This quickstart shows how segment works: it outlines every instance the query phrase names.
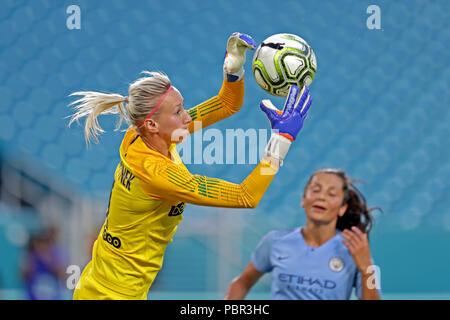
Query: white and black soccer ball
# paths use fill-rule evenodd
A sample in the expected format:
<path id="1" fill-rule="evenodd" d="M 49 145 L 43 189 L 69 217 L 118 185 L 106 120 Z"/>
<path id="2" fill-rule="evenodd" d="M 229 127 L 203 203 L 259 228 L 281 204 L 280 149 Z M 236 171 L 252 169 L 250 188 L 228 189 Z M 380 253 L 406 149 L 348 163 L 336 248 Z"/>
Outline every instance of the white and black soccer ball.
<path id="1" fill-rule="evenodd" d="M 300 88 L 304 85 L 309 86 L 314 78 L 317 67 L 317 63 L 315 53 L 305 40 L 295 34 L 282 33 L 270 36 L 261 43 L 256 50 L 253 57 L 252 70 L 257 83 L 267 92 L 273 95 L 283 97 L 287 96 L 289 89 L 292 84 L 297 84 Z"/>

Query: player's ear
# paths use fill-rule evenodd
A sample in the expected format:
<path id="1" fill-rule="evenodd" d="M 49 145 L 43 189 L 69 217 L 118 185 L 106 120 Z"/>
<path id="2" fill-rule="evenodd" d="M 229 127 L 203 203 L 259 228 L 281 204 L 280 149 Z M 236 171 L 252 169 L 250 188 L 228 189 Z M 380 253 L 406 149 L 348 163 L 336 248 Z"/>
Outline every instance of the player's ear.
<path id="1" fill-rule="evenodd" d="M 145 119 L 144 125 L 147 131 L 151 133 L 158 133 L 159 131 L 159 124 L 153 119 L 147 119 L 146 121 Z"/>
<path id="2" fill-rule="evenodd" d="M 341 217 L 344 215 L 348 207 L 348 204 L 343 205 L 340 209 L 339 208 L 338 216 Z"/>

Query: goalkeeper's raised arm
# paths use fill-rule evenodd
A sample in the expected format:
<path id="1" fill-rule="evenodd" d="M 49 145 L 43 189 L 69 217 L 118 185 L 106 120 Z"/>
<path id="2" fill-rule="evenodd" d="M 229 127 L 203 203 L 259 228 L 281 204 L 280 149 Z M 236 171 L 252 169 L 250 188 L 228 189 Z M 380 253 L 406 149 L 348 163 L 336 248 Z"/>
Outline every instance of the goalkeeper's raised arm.
<path id="1" fill-rule="evenodd" d="M 192 175 L 185 166 L 181 166 L 171 161 L 155 162 L 149 159 L 136 173 L 145 183 L 145 191 L 149 197 L 161 199 L 175 199 L 192 204 L 208 206 L 252 208 L 257 206 L 287 154 L 291 144 L 295 139 L 302 126 L 312 102 L 307 86 L 300 92 L 298 86 L 292 86 L 282 111 L 278 110 L 269 100 L 262 101 L 260 107 L 268 115 L 272 128 L 272 135 L 266 148 L 266 155 L 258 165 L 241 184 L 236 184 L 219 179 L 196 175 Z M 131 167 L 138 168 L 138 165 L 126 160 Z M 128 153 L 124 148 L 121 153 Z"/>
<path id="2" fill-rule="evenodd" d="M 223 73 L 224 77 L 221 90 L 219 94 L 192 108 L 187 111 L 193 121 L 189 125 L 189 134 L 194 132 L 226 118 L 239 111 L 243 104 L 244 98 L 244 66 L 246 59 L 246 49 L 253 50 L 256 45 L 253 39 L 248 35 L 236 32 L 231 35 L 227 42 L 227 48 L 223 65 Z"/>

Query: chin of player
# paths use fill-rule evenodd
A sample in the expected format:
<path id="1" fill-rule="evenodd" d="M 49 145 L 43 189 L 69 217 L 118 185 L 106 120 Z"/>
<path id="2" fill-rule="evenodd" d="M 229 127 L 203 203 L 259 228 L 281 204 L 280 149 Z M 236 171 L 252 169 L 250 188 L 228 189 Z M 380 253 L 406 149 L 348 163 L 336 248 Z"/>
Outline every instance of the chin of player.
<path id="1" fill-rule="evenodd" d="M 187 138 L 189 134 L 189 130 L 187 129 L 176 129 L 172 134 L 171 138 L 171 142 L 176 144 L 183 143 Z"/>
<path id="2" fill-rule="evenodd" d="M 308 221 L 309 220 L 315 224 L 321 225 L 325 225 L 330 224 L 336 221 L 337 217 L 328 211 L 329 210 L 320 211 L 313 209 L 307 214 Z"/>

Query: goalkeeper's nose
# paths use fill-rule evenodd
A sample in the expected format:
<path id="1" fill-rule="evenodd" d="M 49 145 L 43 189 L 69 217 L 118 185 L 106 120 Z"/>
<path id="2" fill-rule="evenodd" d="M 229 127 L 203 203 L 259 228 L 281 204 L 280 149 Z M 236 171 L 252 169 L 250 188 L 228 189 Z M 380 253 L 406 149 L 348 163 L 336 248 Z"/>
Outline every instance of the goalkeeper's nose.
<path id="1" fill-rule="evenodd" d="M 189 124 L 192 120 L 192 119 L 189 113 L 185 110 L 184 111 L 185 115 L 183 116 L 185 116 L 185 120 L 184 123 Z"/>

